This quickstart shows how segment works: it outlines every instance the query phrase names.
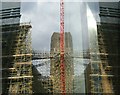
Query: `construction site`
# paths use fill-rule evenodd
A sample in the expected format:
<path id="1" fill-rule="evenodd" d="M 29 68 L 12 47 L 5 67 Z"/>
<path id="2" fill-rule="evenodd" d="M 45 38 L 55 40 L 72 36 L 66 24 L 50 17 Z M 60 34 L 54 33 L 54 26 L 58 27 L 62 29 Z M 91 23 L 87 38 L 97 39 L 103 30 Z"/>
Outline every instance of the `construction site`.
<path id="1" fill-rule="evenodd" d="M 3 95 L 20 95 L 45 95 L 43 94 L 52 95 L 60 94 L 63 95 L 72 95 L 81 94 L 90 95 L 88 94 L 95 95 L 119 95 L 120 91 L 119 92 L 120 84 L 120 67 L 119 63 L 120 59 L 120 51 L 119 47 L 120 41 L 119 37 L 120 35 L 120 2 L 97 2 L 97 6 L 95 2 L 89 3 L 91 2 L 65 2 L 65 0 L 59 0 L 61 1 L 56 3 L 59 4 L 59 32 L 54 32 L 52 31 L 49 37 L 50 41 L 46 40 L 39 44 L 42 48 L 43 43 L 48 43 L 49 45 L 48 50 L 42 49 L 35 49 L 35 46 L 31 43 L 35 42 L 32 40 L 34 28 L 32 32 L 32 30 L 35 26 L 30 22 L 20 23 L 21 15 L 21 2 L 6 2 L 2 3 L 2 10 L 0 10 L 0 19 L 2 23 L 0 25 L 1 32 L 0 33 L 2 40 L 1 46 L 2 53 L 1 54 L 2 62 L 0 66 L 0 71 L 2 74 L 0 77 L 0 87 L 1 85 L 0 94 Z M 98 8 L 98 12 L 94 14 L 93 6 Z M 40 36 L 38 42 L 41 42 L 42 38 L 41 40 Z M 76 29 L 77 24 L 80 29 Z M 99 19 L 98 21 L 96 15 L 98 15 Z M 71 25 L 76 24 L 76 27 Z M 72 11 L 70 9 L 74 7 Z M 47 28 L 49 32 L 49 27 L 47 27 Z M 78 10 L 76 9 L 81 8 Z"/>
<path id="2" fill-rule="evenodd" d="M 9 94 L 7 93 L 13 94 L 28 93 L 32 93 L 32 57 L 31 39 L 31 35 L 30 30 L 31 26 L 29 23 L 25 23 L 21 24 L 19 22 L 17 23 L 16 24 L 14 20 L 19 21 L 20 15 L 20 9 L 19 7 L 17 8 L 6 9 L 2 10 L 2 26 L 0 26 L 0 27 L 2 31 L 2 88 L 3 94 Z M 7 23 L 8 18 L 9 19 L 12 19 L 11 24 Z M 11 15 L 11 12 L 16 13 Z"/>

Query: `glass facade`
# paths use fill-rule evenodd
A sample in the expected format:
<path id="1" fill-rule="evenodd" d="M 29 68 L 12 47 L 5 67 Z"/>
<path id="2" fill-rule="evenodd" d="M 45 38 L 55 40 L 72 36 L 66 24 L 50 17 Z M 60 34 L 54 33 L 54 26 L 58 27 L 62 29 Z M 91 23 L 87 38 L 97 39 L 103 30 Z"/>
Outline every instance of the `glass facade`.
<path id="1" fill-rule="evenodd" d="M 69 31 L 72 35 L 73 41 L 73 51 L 74 59 L 73 57 L 74 71 L 74 90 L 73 88 L 74 93 L 85 93 L 87 87 L 85 87 L 85 79 L 87 82 L 86 75 L 84 74 L 87 69 L 87 67 L 86 66 L 90 64 L 90 70 L 91 68 L 93 69 L 97 71 L 98 74 L 99 70 L 99 64 L 95 64 L 94 62 L 99 60 L 99 56 L 96 54 L 99 53 L 98 47 L 97 36 L 97 23 L 95 23 L 99 20 L 98 18 L 99 6 L 94 6 L 99 3 L 90 2 L 92 3 L 82 2 L 78 2 L 74 3 L 72 2 L 68 2 L 70 3 L 65 3 L 65 31 Z M 96 73 L 94 70 L 93 74 L 97 74 Z M 95 81 L 94 78 L 92 79 L 88 79 Z M 99 83 L 97 87 L 96 85 L 96 88 L 99 87 Z M 95 86 L 95 84 L 92 85 Z M 97 80 L 96 82 L 98 83 Z M 93 9 L 95 10 L 92 10 Z"/>

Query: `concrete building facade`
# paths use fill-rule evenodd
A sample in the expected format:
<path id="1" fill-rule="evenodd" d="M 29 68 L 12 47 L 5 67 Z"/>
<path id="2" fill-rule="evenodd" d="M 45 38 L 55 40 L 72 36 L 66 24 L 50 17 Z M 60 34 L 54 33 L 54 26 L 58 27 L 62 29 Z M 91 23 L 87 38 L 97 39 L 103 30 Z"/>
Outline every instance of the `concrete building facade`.
<path id="1" fill-rule="evenodd" d="M 60 82 L 61 81 L 60 78 L 60 33 L 54 32 L 51 38 L 51 48 L 50 52 L 52 57 L 53 55 L 53 59 L 51 59 L 50 73 L 53 85 L 53 94 L 60 93 L 61 93 Z M 73 50 L 72 41 L 72 37 L 70 33 L 71 32 L 65 32 L 65 53 L 64 58 L 65 58 L 64 62 L 65 66 L 65 85 L 66 93 L 72 93 L 73 91 L 73 77 L 74 71 L 73 60 L 72 56 Z"/>

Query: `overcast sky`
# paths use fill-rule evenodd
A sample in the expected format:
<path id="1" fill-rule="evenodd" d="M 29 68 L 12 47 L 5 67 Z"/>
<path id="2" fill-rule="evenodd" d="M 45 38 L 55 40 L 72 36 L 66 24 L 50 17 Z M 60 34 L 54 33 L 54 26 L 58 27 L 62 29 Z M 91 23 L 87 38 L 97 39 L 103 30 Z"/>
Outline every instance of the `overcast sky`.
<path id="1" fill-rule="evenodd" d="M 33 48 L 38 49 L 36 50 L 46 49 L 48 50 L 50 46 L 50 38 L 53 32 L 58 32 L 59 30 L 59 3 L 55 2 L 57 3 L 43 2 L 22 2 L 21 7 L 21 11 L 22 15 L 21 22 L 31 22 L 32 28 L 32 44 Z"/>
<path id="2" fill-rule="evenodd" d="M 51 37 L 54 31 L 55 32 L 59 32 L 60 28 L 59 29 L 60 17 L 60 6 L 59 2 L 38 2 L 35 0 L 36 2 L 22 2 L 21 5 L 21 12 L 22 16 L 21 18 L 21 22 L 31 22 L 32 28 L 32 45 L 33 49 L 40 50 L 50 50 L 50 47 Z M 68 2 L 70 3 L 65 3 L 65 32 L 71 32 L 73 40 L 73 45 L 74 49 L 77 49 L 82 50 L 82 27 L 86 28 L 86 26 L 84 25 L 82 25 L 82 21 L 81 19 L 85 18 L 83 17 L 84 11 L 82 12 L 83 8 L 82 10 L 81 3 L 79 2 L 74 3 Z M 96 6 L 92 5 L 92 7 L 91 7 L 94 13 L 97 13 L 96 8 Z M 86 40 L 85 38 L 84 40 Z"/>

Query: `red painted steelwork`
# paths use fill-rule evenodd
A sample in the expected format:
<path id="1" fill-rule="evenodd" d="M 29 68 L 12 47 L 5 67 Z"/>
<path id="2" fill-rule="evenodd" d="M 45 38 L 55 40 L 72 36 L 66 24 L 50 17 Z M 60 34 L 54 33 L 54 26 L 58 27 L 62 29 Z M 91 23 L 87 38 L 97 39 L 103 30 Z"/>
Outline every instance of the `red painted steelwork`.
<path id="1" fill-rule="evenodd" d="M 65 70 L 64 57 L 64 1 L 62 0 L 60 0 L 60 82 L 61 90 L 61 94 L 64 95 L 66 94 L 65 83 Z"/>

